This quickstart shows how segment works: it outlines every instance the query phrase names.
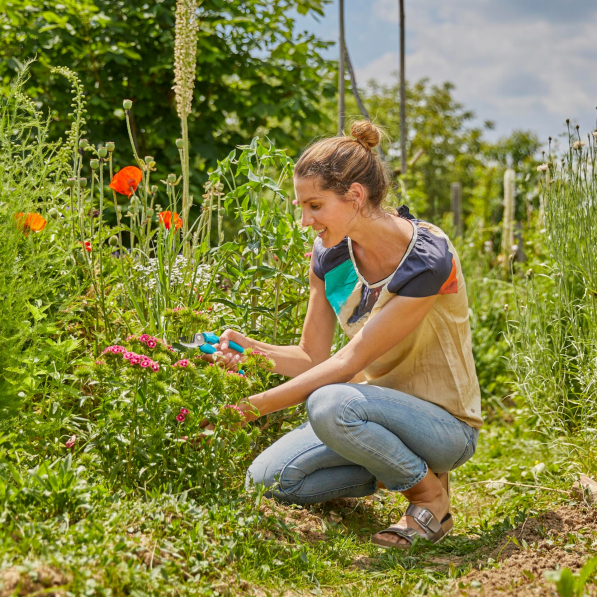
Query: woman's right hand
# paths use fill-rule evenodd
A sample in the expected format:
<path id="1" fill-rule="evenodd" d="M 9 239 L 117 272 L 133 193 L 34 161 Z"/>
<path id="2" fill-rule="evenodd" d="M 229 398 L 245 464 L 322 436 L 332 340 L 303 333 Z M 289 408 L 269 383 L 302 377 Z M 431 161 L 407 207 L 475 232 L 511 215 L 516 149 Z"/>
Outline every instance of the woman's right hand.
<path id="1" fill-rule="evenodd" d="M 214 354 L 214 361 L 220 363 L 227 369 L 236 371 L 244 360 L 244 356 L 229 347 L 229 342 L 234 342 L 244 348 L 249 348 L 249 339 L 242 334 L 232 329 L 226 329 L 220 336 L 220 342 L 214 346 L 218 352 Z"/>

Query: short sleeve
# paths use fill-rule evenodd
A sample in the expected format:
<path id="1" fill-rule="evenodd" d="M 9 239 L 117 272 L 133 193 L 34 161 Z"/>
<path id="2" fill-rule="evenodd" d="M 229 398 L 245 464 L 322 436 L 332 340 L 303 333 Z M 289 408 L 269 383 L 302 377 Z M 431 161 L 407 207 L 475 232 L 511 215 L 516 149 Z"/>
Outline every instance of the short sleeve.
<path id="1" fill-rule="evenodd" d="M 326 279 L 324 275 L 334 269 L 350 258 L 348 246 L 348 240 L 346 236 L 338 245 L 330 248 L 324 248 L 321 239 L 316 238 L 313 248 L 312 261 L 314 273 L 322 280 Z"/>
<path id="2" fill-rule="evenodd" d="M 397 271 L 388 285 L 388 290 L 400 296 L 419 298 L 458 292 L 456 263 L 454 257 L 450 251 L 446 238 L 434 234 L 423 228 L 419 228 L 417 240 L 413 249 L 405 261 Z"/>

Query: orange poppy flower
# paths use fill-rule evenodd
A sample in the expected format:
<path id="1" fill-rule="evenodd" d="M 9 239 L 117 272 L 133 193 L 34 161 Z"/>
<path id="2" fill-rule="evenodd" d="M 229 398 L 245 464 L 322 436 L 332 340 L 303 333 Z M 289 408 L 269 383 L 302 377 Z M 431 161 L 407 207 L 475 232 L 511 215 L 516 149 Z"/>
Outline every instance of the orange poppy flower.
<path id="1" fill-rule="evenodd" d="M 176 231 L 182 227 L 182 220 L 177 212 L 172 212 L 168 211 L 164 211 L 159 213 L 159 218 L 162 223 L 167 230 L 171 229 L 173 223 L 174 224 Z"/>
<path id="2" fill-rule="evenodd" d="M 21 212 L 15 214 L 15 217 L 19 226 L 28 234 L 29 231 L 38 232 L 44 229 L 47 223 L 46 219 L 40 215 L 36 213 L 30 213 L 26 215 Z"/>
<path id="3" fill-rule="evenodd" d="M 119 193 L 128 197 L 132 195 L 137 188 L 143 177 L 142 171 L 138 168 L 133 166 L 127 166 L 114 175 L 109 187 Z"/>

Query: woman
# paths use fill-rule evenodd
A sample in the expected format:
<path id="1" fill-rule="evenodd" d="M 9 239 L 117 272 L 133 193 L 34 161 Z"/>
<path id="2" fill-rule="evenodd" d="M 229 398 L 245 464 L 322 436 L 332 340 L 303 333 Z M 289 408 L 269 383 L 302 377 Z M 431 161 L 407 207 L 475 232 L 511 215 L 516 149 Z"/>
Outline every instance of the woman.
<path id="1" fill-rule="evenodd" d="M 276 499 L 306 505 L 340 497 L 360 497 L 372 494 L 380 487 L 401 492 L 411 504 L 399 522 L 375 534 L 371 540 L 380 545 L 408 548 L 417 534 L 436 543 L 452 529 L 447 481 L 448 472 L 466 462 L 476 449 L 481 418 L 480 393 L 473 360 L 465 284 L 456 250 L 443 232 L 431 224 L 414 219 L 403 206 L 396 214 L 381 209 L 389 183 L 383 163 L 373 149 L 380 141 L 380 131 L 368 121 L 352 125 L 351 136 L 324 139 L 309 147 L 297 162 L 294 177 L 296 196 L 302 208 L 302 225 L 318 231 L 310 264 L 310 299 L 299 346 L 276 346 L 252 340 L 230 329 L 221 334 L 220 350 L 227 367 L 236 367 L 243 358 L 227 347 L 229 341 L 260 350 L 276 362 L 276 372 L 294 379 L 250 398 L 241 406 L 247 420 L 279 410 L 307 401 L 308 422 L 287 434 L 257 457 L 248 470 L 247 483 L 264 483 Z M 350 341 L 330 358 L 336 320 L 340 323 Z"/>

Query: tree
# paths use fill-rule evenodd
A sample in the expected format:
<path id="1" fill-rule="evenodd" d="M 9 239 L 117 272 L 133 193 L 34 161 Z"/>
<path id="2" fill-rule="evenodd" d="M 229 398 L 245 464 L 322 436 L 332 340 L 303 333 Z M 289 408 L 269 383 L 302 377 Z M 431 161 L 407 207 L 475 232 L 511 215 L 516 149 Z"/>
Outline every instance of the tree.
<path id="1" fill-rule="evenodd" d="M 55 136 L 63 135 L 69 126 L 70 96 L 66 80 L 50 71 L 53 66 L 67 66 L 79 74 L 87 91 L 88 106 L 87 129 L 90 143 L 115 141 L 119 150 L 115 153 L 122 166 L 131 161 L 122 103 L 124 98 L 133 100 L 133 131 L 141 156 L 152 154 L 165 173 L 175 169 L 179 155 L 173 141 L 181 135 L 173 94 L 174 0 L 61 0 L 0 0 L 0 28 L 3 42 L 0 48 L 0 87 L 5 87 L 27 59 L 36 56 L 27 90 L 32 97 L 47 106 L 56 123 Z M 334 96 L 331 66 L 320 54 L 327 44 L 306 33 L 297 33 L 291 12 L 322 14 L 323 0 L 247 0 L 243 2 L 204 0 L 199 9 L 198 56 L 193 111 L 189 119 L 194 190 L 205 179 L 204 173 L 235 146 L 244 143 L 254 135 L 267 135 L 279 145 L 296 152 L 320 127 L 329 127 L 328 118 L 319 106 L 322 98 Z"/>

